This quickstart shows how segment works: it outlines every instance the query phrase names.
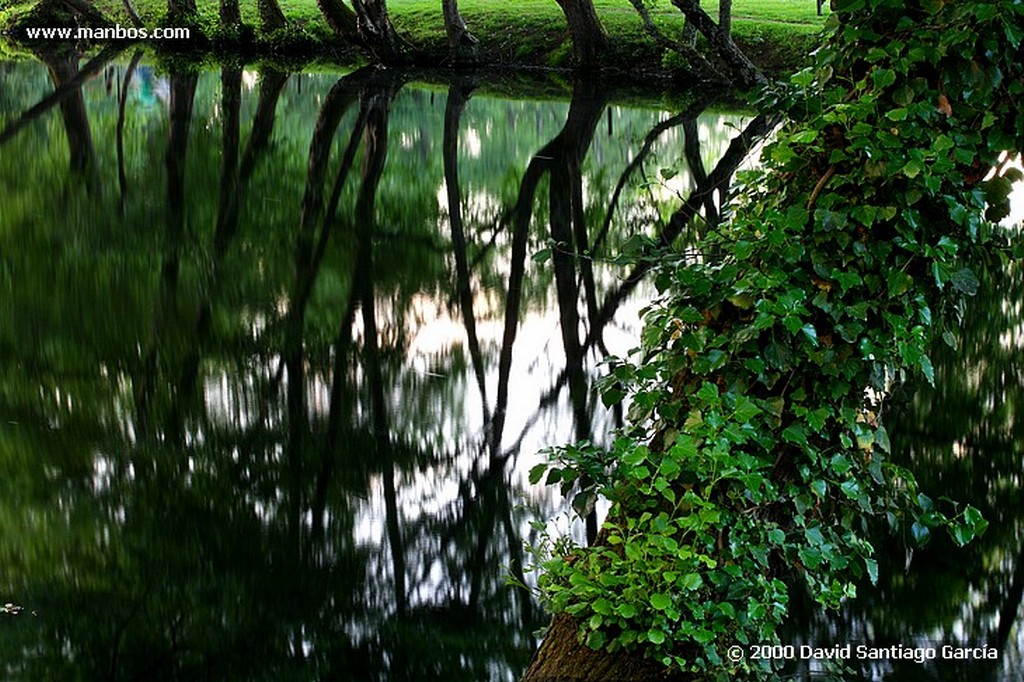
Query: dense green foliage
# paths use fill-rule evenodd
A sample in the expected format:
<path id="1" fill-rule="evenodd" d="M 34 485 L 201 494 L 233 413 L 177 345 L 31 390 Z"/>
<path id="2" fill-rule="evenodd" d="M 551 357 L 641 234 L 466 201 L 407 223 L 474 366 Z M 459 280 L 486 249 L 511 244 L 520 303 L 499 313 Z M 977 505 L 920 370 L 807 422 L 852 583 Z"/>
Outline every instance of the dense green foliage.
<path id="1" fill-rule="evenodd" d="M 867 532 L 877 521 L 905 531 L 908 543 L 925 543 L 935 528 L 946 528 L 961 546 L 986 529 L 979 510 L 948 500 L 934 501 L 918 488 L 913 472 L 889 462 L 889 437 L 879 418 L 891 386 L 916 376 L 935 381 L 929 350 L 936 338 L 953 345 L 964 298 L 976 294 L 980 284 L 968 264 L 979 259 L 997 268 L 1013 251 L 992 224 L 1004 215 L 1013 172 L 1004 169 L 1003 160 L 1024 148 L 1023 4 L 1016 2 L 843 0 L 814 66 L 768 97 L 770 106 L 783 108 L 790 120 L 763 153 L 764 167 L 745 176 L 727 222 L 707 239 L 698 256 L 665 253 L 658 282 L 666 297 L 649 310 L 638 362 L 614 362 L 604 395 L 611 402 L 629 394 L 634 427 L 622 433 L 609 453 L 584 444 L 558 450 L 548 471 L 548 482 L 574 482 L 585 472 L 614 504 L 600 544 L 546 560 L 541 587 L 554 610 L 575 616 L 588 646 L 613 650 L 636 646 L 668 665 L 715 675 L 754 669 L 766 675 L 770 666 L 725 657 L 728 645 L 776 642 L 794 581 L 803 581 L 820 604 L 834 608 L 855 594 L 855 582 L 864 575 L 877 581 L 878 565 Z"/>

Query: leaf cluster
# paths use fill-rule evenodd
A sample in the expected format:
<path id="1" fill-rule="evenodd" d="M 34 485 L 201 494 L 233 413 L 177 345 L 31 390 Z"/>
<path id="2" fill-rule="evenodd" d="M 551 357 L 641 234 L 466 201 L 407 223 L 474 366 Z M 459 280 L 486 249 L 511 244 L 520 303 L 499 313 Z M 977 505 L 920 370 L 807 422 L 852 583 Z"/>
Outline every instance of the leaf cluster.
<path id="1" fill-rule="evenodd" d="M 987 523 L 974 507 L 931 498 L 919 490 L 912 472 L 889 461 L 889 438 L 880 418 L 893 385 L 918 376 L 935 383 L 929 348 L 938 337 L 953 345 L 964 300 L 982 287 L 968 264 L 977 257 L 1006 261 L 1015 250 L 997 231 L 1015 175 L 1001 170 L 1006 158 L 1024 148 L 1022 29 L 1024 6 L 1011 0 L 988 2 L 842 0 L 814 66 L 766 96 L 765 104 L 785 110 L 789 120 L 763 154 L 763 167 L 744 176 L 728 222 L 708 238 L 698 259 L 666 259 L 657 280 L 665 297 L 647 311 L 639 362 L 615 362 L 604 389 L 611 400 L 629 395 L 633 424 L 602 457 L 590 447 L 560 449 L 549 481 L 574 482 L 578 471 L 607 474 L 599 490 L 614 503 L 599 545 L 546 561 L 540 585 L 554 610 L 573 614 L 589 647 L 639 647 L 667 665 L 707 673 L 771 671 L 723 659 L 724 648 L 737 642 L 769 643 L 786 613 L 789 585 L 801 580 L 821 604 L 832 608 L 855 595 L 858 579 L 879 577 L 868 534 L 877 520 L 910 532 L 908 541 L 924 543 L 936 528 L 945 528 L 961 546 L 985 530 Z"/>

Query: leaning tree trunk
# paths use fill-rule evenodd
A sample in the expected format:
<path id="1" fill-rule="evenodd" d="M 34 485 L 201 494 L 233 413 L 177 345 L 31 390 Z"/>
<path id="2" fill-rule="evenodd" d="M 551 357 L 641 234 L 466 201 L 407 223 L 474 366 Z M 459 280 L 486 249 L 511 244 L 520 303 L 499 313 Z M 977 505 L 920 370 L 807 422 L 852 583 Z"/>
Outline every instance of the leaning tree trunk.
<path id="1" fill-rule="evenodd" d="M 696 75 L 706 80 L 729 82 L 702 54 L 697 51 L 695 46 L 696 30 L 690 21 L 684 25 L 683 38 L 679 41 L 671 40 L 663 34 L 654 22 L 645 4 L 646 0 L 628 0 L 641 18 L 645 30 L 660 48 L 680 54 L 687 62 Z M 723 0 L 724 5 L 732 0 Z"/>
<path id="2" fill-rule="evenodd" d="M 686 18 L 684 24 L 682 42 L 689 47 L 696 47 L 697 30 L 693 22 Z M 700 0 L 697 0 L 698 7 Z"/>
<path id="3" fill-rule="evenodd" d="M 670 276 L 671 298 L 647 326 L 662 357 L 644 366 L 671 374 L 652 413 L 663 414 L 646 449 L 653 467 L 671 463 L 684 469 L 664 499 L 644 490 L 639 467 L 617 488 L 606 540 L 623 544 L 621 529 L 628 527 L 642 553 L 652 527 L 641 515 L 702 486 L 717 521 L 686 523 L 671 538 L 709 555 L 697 562 L 670 548 L 659 560 L 702 580 L 696 589 L 674 580 L 645 582 L 644 574 L 656 575 L 649 558 L 634 572 L 630 552 L 578 550 L 548 563 L 558 588 L 599 577 L 587 590 L 567 596 L 523 682 L 660 679 L 646 669 L 643 651 L 690 660 L 713 649 L 685 630 L 710 617 L 703 604 L 757 603 L 766 590 L 779 608 L 768 620 L 726 614 L 712 632 L 715 647 L 773 637 L 785 613 L 789 588 L 769 587 L 764 577 L 801 579 L 822 604 L 838 607 L 844 597 L 827 591 L 861 576 L 864 571 L 804 561 L 820 536 L 844 562 L 861 555 L 871 576 L 873 550 L 839 536 L 842 531 L 896 511 L 918 518 L 934 513 L 961 544 L 980 533 L 919 502 L 912 472 L 901 469 L 880 473 L 890 442 L 865 396 L 866 386 L 884 392 L 891 376 L 919 373 L 934 383 L 934 369 L 926 353 L 950 319 L 933 323 L 931 310 L 953 311 L 979 288 L 962 251 L 994 256 L 1006 243 L 983 245 L 994 207 L 983 199 L 985 172 L 1000 165 L 1000 154 L 1019 155 L 1024 149 L 1020 92 L 1024 77 L 1021 45 L 986 41 L 1004 18 L 997 10 L 988 20 L 974 14 L 971 3 L 924 4 L 887 0 L 843 19 L 862 31 L 833 33 L 829 79 L 809 86 L 789 109 L 799 118 L 778 133 L 776 147 L 764 154 L 764 168 L 725 228 L 708 240 L 717 257 L 690 265 L 685 277 Z M 603 600 L 611 613 L 631 601 L 619 594 L 630 579 L 640 583 L 634 605 L 646 615 L 612 622 L 638 634 L 632 654 L 592 650 L 578 638 L 581 628 L 617 637 L 594 607 Z M 771 491 L 762 497 L 739 467 L 726 476 L 714 450 L 740 441 Z M 892 103 L 899 104 L 912 83 L 923 111 L 891 141 Z M 706 674 L 675 672 L 679 679 L 745 678 L 746 662 L 724 659 Z M 906 58 L 926 46 L 949 47 L 954 41 L 941 37 L 955 24 L 969 36 L 936 62 Z M 808 301 L 788 336 L 772 326 L 786 314 L 752 312 L 783 309 L 792 301 Z M 712 336 L 723 341 L 722 362 L 714 369 L 696 347 Z M 898 26 L 905 41 L 893 54 L 865 66 L 864 55 L 892 44 Z M 755 419 L 720 401 L 725 395 L 760 401 Z M 660 598 L 686 617 L 668 616 L 646 587 L 665 587 Z M 831 479 L 836 460 L 825 453 L 853 461 L 840 480 Z M 859 219 L 865 197 L 887 213 Z M 807 491 L 816 476 L 830 476 L 821 494 Z M 827 420 L 807 419 L 808 405 L 829 413 Z M 721 433 L 747 427 L 757 435 L 725 438 Z M 986 138 L 972 136 L 983 117 L 991 129 Z M 894 156 L 887 165 L 874 163 L 879 148 Z M 665 319 L 685 308 L 693 323 Z M 714 409 L 716 424 L 705 423 L 698 409 Z M 783 538 L 758 545 L 771 528 Z M 714 572 L 725 560 L 741 572 Z M 870 308 L 864 316 L 847 311 L 862 303 Z M 761 375 L 765 357 L 778 374 Z M 751 551 L 765 551 L 764 560 L 743 558 Z M 880 104 L 865 108 L 858 103 L 867 95 Z M 815 517 L 803 531 L 804 507 Z M 787 160 L 774 156 L 780 148 L 794 152 Z M 858 281 L 843 291 L 844 278 L 853 274 Z M 914 31 L 901 32 L 907 18 L 914 18 Z M 729 293 L 754 291 L 747 302 Z M 804 112 L 825 100 L 827 104 L 803 118 Z M 887 78 L 866 79 L 864 73 L 885 73 Z M 992 3 L 1009 12 L 1012 0 Z M 886 67 L 911 64 L 902 73 Z M 681 434 L 673 447 L 667 432 Z M 824 144 L 807 133 L 828 135 Z M 946 252 L 930 245 L 947 241 Z M 692 8 L 693 0 L 672 0 Z M 660 456 L 677 445 L 679 453 Z"/>
<path id="4" fill-rule="evenodd" d="M 81 85 L 73 90 L 72 94 L 60 103 L 60 109 L 69 152 L 70 167 L 76 178 L 84 180 L 87 188 L 92 188 L 95 181 L 96 156 L 91 129 Z M 75 80 L 78 75 L 77 58 L 71 56 L 59 57 L 44 57 L 44 61 L 49 69 L 55 89 Z"/>
<path id="5" fill-rule="evenodd" d="M 106 17 L 87 0 L 61 0 L 62 4 L 74 13 L 78 15 L 92 23 L 104 25 L 109 23 Z"/>
<path id="6" fill-rule="evenodd" d="M 563 11 L 567 22 L 569 35 L 573 45 L 573 53 L 577 66 L 583 68 L 590 68 L 597 64 L 603 52 L 607 50 L 609 44 L 608 37 L 596 13 L 592 0 L 556 0 Z"/>
<path id="7" fill-rule="evenodd" d="M 611 680 L 624 681 L 669 682 L 685 679 L 676 672 L 633 651 L 619 650 L 611 654 L 604 649 L 595 651 L 580 643 L 578 639 L 578 623 L 567 614 L 559 614 L 552 620 L 541 646 L 523 677 L 521 682 L 603 682 Z"/>
<path id="8" fill-rule="evenodd" d="M 222 27 L 227 28 L 237 26 L 241 24 L 241 17 L 239 5 L 239 0 L 221 0 L 220 5 L 220 20 Z"/>
<path id="9" fill-rule="evenodd" d="M 542 643 L 522 678 L 523 682 L 604 682 L 608 680 L 665 682 L 688 679 L 677 670 L 672 670 L 634 650 L 620 649 L 614 652 L 590 649 L 578 639 L 579 623 L 569 615 L 561 612 L 553 618 Z M 726 192 L 736 171 L 754 146 L 774 127 L 775 119 L 762 116 L 755 119 L 731 144 L 713 171 L 700 180 L 683 206 L 677 210 L 658 239 L 661 248 L 667 248 L 696 217 L 717 192 Z M 651 262 L 641 259 L 639 265 L 625 279 L 626 284 L 609 301 L 622 302 L 649 270 Z M 608 533 L 602 530 L 595 544 L 605 544 Z M 608 319 L 613 307 L 608 312 L 602 311 L 597 319 Z"/>
<path id="10" fill-rule="evenodd" d="M 727 1 L 720 6 L 720 18 L 726 16 L 725 23 L 717 23 L 699 6 L 699 0 L 671 0 L 673 4 L 685 15 L 688 26 L 692 25 L 703 35 L 719 58 L 729 69 L 736 85 L 746 88 L 767 83 L 767 79 L 736 45 L 730 36 L 731 20 L 731 2 Z"/>
<path id="11" fill-rule="evenodd" d="M 719 17 L 718 26 L 723 35 L 731 38 L 732 0 L 719 0 Z"/>
<path id="12" fill-rule="evenodd" d="M 357 14 L 340 0 L 317 0 L 317 4 L 324 18 L 332 30 L 337 34 L 349 40 L 359 40 L 357 25 Z"/>
<path id="13" fill-rule="evenodd" d="M 401 62 L 403 58 L 403 52 L 401 40 L 393 26 L 388 15 L 386 0 L 353 0 L 357 21 L 357 28 L 359 36 L 376 61 L 385 64 L 393 64 Z"/>
<path id="14" fill-rule="evenodd" d="M 123 5 L 133 24 L 137 28 L 143 28 L 144 23 L 133 4 L 131 0 L 123 0 Z"/>
<path id="15" fill-rule="evenodd" d="M 167 5 L 167 9 L 168 19 L 172 22 L 179 21 L 189 16 L 197 15 L 197 8 L 195 0 L 168 0 Z"/>
<path id="16" fill-rule="evenodd" d="M 279 5 L 277 0 L 258 0 L 258 7 L 261 25 L 264 31 L 272 31 L 278 29 L 284 28 L 288 22 Z"/>
<path id="17" fill-rule="evenodd" d="M 457 0 L 442 0 L 442 8 L 451 57 L 455 60 L 474 56 L 479 41 L 471 34 L 459 11 Z"/>

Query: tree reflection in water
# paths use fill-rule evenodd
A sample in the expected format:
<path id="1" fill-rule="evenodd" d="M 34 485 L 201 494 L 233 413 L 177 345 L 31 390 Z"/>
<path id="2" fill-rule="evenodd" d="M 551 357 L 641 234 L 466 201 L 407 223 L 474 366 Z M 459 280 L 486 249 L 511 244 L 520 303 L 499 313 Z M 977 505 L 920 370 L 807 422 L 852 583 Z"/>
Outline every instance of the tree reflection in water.
<path id="1" fill-rule="evenodd" d="M 44 67 L 27 63 L 0 70 L 0 343 L 6 363 L 0 386 L 0 601 L 18 602 L 26 611 L 2 614 L 4 676 L 13 679 L 513 679 L 525 664 L 543 617 L 531 594 L 506 585 L 510 575 L 523 582 L 523 548 L 532 520 L 552 516 L 561 500 L 525 482 L 539 447 L 576 438 L 600 440 L 617 418 L 600 409 L 592 384 L 600 357 L 632 347 L 643 298 L 642 269 L 627 274 L 606 260 L 634 233 L 675 241 L 700 209 L 709 219 L 755 131 L 737 137 L 695 99 L 678 117 L 620 105 L 593 83 L 576 84 L 570 103 L 511 99 L 470 78 L 438 86 L 412 86 L 401 72 L 356 71 L 341 77 L 254 73 L 229 64 L 219 74 L 183 71 L 164 76 L 136 55 L 122 63 L 105 54 L 81 66 L 68 57 Z M 684 152 L 690 163 L 671 182 L 689 198 L 680 203 L 651 179 Z M 556 247 L 548 264 L 530 257 L 551 244 Z"/>
<path id="2" fill-rule="evenodd" d="M 814 642 L 816 647 L 850 643 L 881 647 L 895 645 L 934 648 L 937 659 L 920 664 L 911 661 L 855 662 L 845 679 L 950 680 L 962 681 L 1014 679 L 1023 664 L 1021 642 L 1016 625 L 1024 590 L 1024 505 L 1019 494 L 1021 463 L 1024 459 L 1024 426 L 1017 417 L 1024 400 L 1024 369 L 1019 361 L 1024 347 L 1024 274 L 1018 262 L 1004 265 L 997 260 L 973 266 L 984 286 L 966 308 L 959 326 L 951 313 L 949 343 L 940 341 L 933 350 L 937 386 L 901 387 L 885 415 L 895 460 L 915 471 L 922 490 L 935 499 L 946 498 L 977 507 L 990 523 L 985 535 L 960 549 L 945 534 L 935 535 L 925 547 L 919 548 L 906 528 L 894 534 L 880 527 L 876 534 L 880 577 L 878 586 L 862 585 L 859 596 L 838 614 L 823 614 L 808 603 L 798 606 L 791 625 L 794 643 Z M 998 650 L 998 660 L 962 661 L 942 660 L 942 647 L 992 647 Z M 822 668 L 802 665 L 804 676 Z"/>

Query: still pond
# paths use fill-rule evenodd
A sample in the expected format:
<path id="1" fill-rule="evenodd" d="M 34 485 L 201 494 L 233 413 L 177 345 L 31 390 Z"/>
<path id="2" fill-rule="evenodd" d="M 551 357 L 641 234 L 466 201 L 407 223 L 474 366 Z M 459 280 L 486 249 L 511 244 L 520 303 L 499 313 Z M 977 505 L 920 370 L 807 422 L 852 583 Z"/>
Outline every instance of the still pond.
<path id="1" fill-rule="evenodd" d="M 547 616 L 527 586 L 539 521 L 585 540 L 558 491 L 527 480 L 545 447 L 584 439 L 602 444 L 624 416 L 603 406 L 595 386 L 605 357 L 627 354 L 639 341 L 642 309 L 658 295 L 643 266 L 627 264 L 646 236 L 694 250 L 758 132 L 759 119 L 701 93 L 621 92 L 548 78 L 461 76 L 455 81 L 391 71 L 285 73 L 238 67 L 175 73 L 139 55 L 88 60 L 63 57 L 0 63 L 0 605 L 0 679 L 22 680 L 515 680 L 526 666 Z M 1024 669 L 1019 619 L 1024 588 L 1024 498 L 1019 494 L 1024 456 L 1021 269 L 979 269 L 984 290 L 965 311 L 958 348 L 935 348 L 936 388 L 902 387 L 891 397 L 886 421 L 896 455 L 915 469 L 923 490 L 976 505 L 991 522 L 985 537 L 961 550 L 939 536 L 922 549 L 905 537 L 879 536 L 880 581 L 839 613 L 825 613 L 797 599 L 785 642 L 796 646 L 994 647 L 997 661 L 860 661 L 846 680 L 1004 680 Z M 797 679 L 824 679 L 816 662 L 791 668 Z"/>

